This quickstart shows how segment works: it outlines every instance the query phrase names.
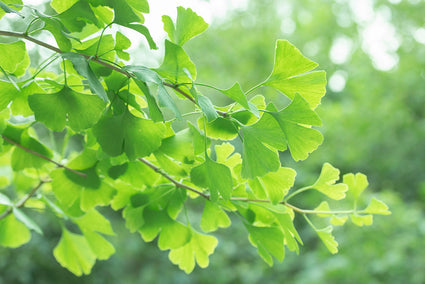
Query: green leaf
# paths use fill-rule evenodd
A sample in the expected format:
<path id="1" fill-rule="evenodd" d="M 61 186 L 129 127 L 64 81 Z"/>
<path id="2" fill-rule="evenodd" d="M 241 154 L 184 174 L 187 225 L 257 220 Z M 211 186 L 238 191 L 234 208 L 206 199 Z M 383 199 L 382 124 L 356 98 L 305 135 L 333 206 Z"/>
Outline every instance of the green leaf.
<path id="1" fill-rule="evenodd" d="M 165 126 L 160 123 L 155 123 L 150 120 L 136 117 L 127 111 L 122 114 L 111 117 L 107 116 L 102 117 L 98 123 L 93 127 L 93 132 L 98 142 L 101 146 L 104 152 L 112 156 L 117 156 L 125 152 L 129 158 L 133 160 L 142 157 L 147 156 L 160 147 L 162 139 L 165 134 Z"/>
<path id="2" fill-rule="evenodd" d="M 158 49 L 158 48 L 151 35 L 147 27 L 141 24 L 137 24 L 133 23 L 134 24 L 127 24 L 122 26 L 124 26 L 132 29 L 138 32 L 143 35 L 146 39 L 149 45 L 150 49 Z"/>
<path id="3" fill-rule="evenodd" d="M 190 176 L 191 180 L 194 184 L 204 188 L 210 189 L 211 201 L 217 201 L 219 197 L 219 193 L 226 200 L 231 199 L 233 182 L 230 170 L 227 166 L 216 162 L 212 160 L 206 155 L 206 161 L 200 165 L 195 167 L 191 169 Z"/>
<path id="4" fill-rule="evenodd" d="M 13 115 L 18 115 L 29 116 L 33 114 L 33 112 L 29 106 L 28 101 L 28 96 L 35 93 L 39 93 L 43 92 L 43 91 L 34 80 L 30 84 L 18 83 L 19 89 L 15 88 L 15 86 L 8 82 L 0 80 L 0 111 L 8 107 L 9 103 L 12 102 L 10 106 Z"/>
<path id="5" fill-rule="evenodd" d="M 213 104 L 209 98 L 200 94 L 198 94 L 197 97 L 197 101 L 202 111 L 205 115 L 209 123 L 217 119 L 218 115 L 216 110 L 215 109 Z"/>
<path id="6" fill-rule="evenodd" d="M 145 82 L 142 81 L 135 78 L 133 78 L 133 79 L 140 90 L 142 91 L 146 98 L 151 119 L 155 122 L 163 121 L 164 119 L 161 110 L 160 110 L 154 97 L 151 93 L 148 87 Z"/>
<path id="7" fill-rule="evenodd" d="M 323 201 L 313 210 L 316 211 L 324 211 L 328 212 L 332 210 L 330 208 L 328 202 L 324 201 Z M 329 217 L 333 215 L 329 213 L 315 213 L 320 217 Z"/>
<path id="8" fill-rule="evenodd" d="M 227 214 L 220 207 L 220 206 L 214 203 L 207 200 L 205 201 L 204 212 L 203 210 L 200 226 L 203 231 L 207 233 L 210 232 L 217 230 L 220 226 L 220 228 L 225 228 L 230 226 L 231 222 Z"/>
<path id="9" fill-rule="evenodd" d="M 1 193 L 0 194 L 0 205 L 3 205 L 12 206 L 13 204 L 9 198 L 9 197 Z"/>
<path id="10" fill-rule="evenodd" d="M 367 176 L 361 173 L 354 174 L 350 173 L 351 174 L 345 174 L 343 177 L 343 183 L 347 185 L 349 189 L 349 191 L 354 197 L 354 199 L 358 199 L 360 195 L 368 185 Z"/>
<path id="11" fill-rule="evenodd" d="M 13 209 L 13 213 L 17 219 L 18 220 L 22 222 L 26 227 L 42 235 L 43 235 L 43 233 L 40 227 L 30 218 L 19 209 L 15 207 Z"/>
<path id="12" fill-rule="evenodd" d="M 196 68 L 194 64 L 181 46 L 175 44 L 167 40 L 165 42 L 165 53 L 163 62 L 159 68 L 155 69 L 160 76 L 164 78 L 168 79 L 176 83 L 190 83 L 196 79 Z M 187 69 L 191 76 L 190 79 L 184 70 Z"/>
<path id="13" fill-rule="evenodd" d="M 96 256 L 91 249 L 89 244 L 84 236 L 72 233 L 67 230 L 68 229 L 62 228 L 62 235 L 58 245 L 54 248 L 53 253 L 56 259 L 60 264 L 62 266 L 66 268 L 77 276 L 81 276 L 83 274 L 90 274 L 91 270 L 94 265 L 96 260 Z"/>
<path id="14" fill-rule="evenodd" d="M 332 226 L 328 226 L 328 227 L 321 229 L 315 229 L 316 232 L 329 251 L 333 254 L 336 254 L 338 251 L 338 244 L 335 240 L 334 236 L 332 234 L 332 230 L 333 230 Z"/>
<path id="15" fill-rule="evenodd" d="M 369 226 L 373 224 L 373 215 L 350 215 L 351 220 L 353 223 L 354 224 L 361 227 L 364 226 Z"/>
<path id="16" fill-rule="evenodd" d="M 29 61 L 25 43 L 22 41 L 18 41 L 8 44 L 4 44 L 0 43 L 0 65 L 2 69 L 11 74 L 16 74 L 17 76 L 21 76 L 29 66 L 30 61 Z M 20 64 L 25 61 L 24 65 Z"/>
<path id="17" fill-rule="evenodd" d="M 174 135 L 163 140 L 161 146 L 159 150 L 169 156 L 181 162 L 188 163 L 193 163 L 195 158 L 194 155 L 194 147 L 192 142 L 194 138 L 192 133 L 189 128 L 184 129 L 178 132 Z"/>
<path id="18" fill-rule="evenodd" d="M 21 4 L 22 6 L 22 1 L 20 0 L 7 0 L 5 1 L 0 1 L 0 8 L 1 8 L 5 11 L 3 13 L 3 11 L 0 10 L 0 18 L 3 17 L 4 13 L 5 12 L 8 13 L 15 13 L 23 17 L 18 11 L 12 8 L 8 5 L 6 4 Z"/>
<path id="19" fill-rule="evenodd" d="M 310 127 L 311 126 L 321 126 L 321 120 L 314 111 L 309 108 L 308 104 L 298 93 L 294 98 L 290 105 L 281 111 L 272 113 L 273 116 L 280 126 L 285 135 L 288 146 L 292 156 L 295 161 L 303 160 L 307 158 L 310 153 L 317 149 L 317 148 L 323 141 L 323 137 L 320 132 Z"/>
<path id="20" fill-rule="evenodd" d="M 44 145 L 29 135 L 28 129 L 21 129 L 13 127 L 8 125 L 5 131 L 4 130 L 4 135 L 13 141 L 18 143 L 26 148 L 36 152 L 48 158 L 52 158 L 53 156 L 52 151 Z M 41 158 L 18 147 L 15 147 L 11 159 L 11 165 L 13 170 L 18 171 L 27 168 L 40 168 L 49 162 Z"/>
<path id="21" fill-rule="evenodd" d="M 57 13 L 61 13 L 67 10 L 73 6 L 73 5 L 79 1 L 80 0 L 71 0 L 67 1 L 57 0 L 52 0 L 50 4 L 50 5 Z"/>
<path id="22" fill-rule="evenodd" d="M 240 85 L 238 84 L 240 83 L 235 83 L 231 88 L 224 90 L 220 90 L 221 92 L 241 105 L 246 109 L 251 111 L 256 117 L 260 116 L 259 112 L 256 106 L 248 101 L 247 98 L 242 90 Z"/>
<path id="23" fill-rule="evenodd" d="M 345 198 L 345 193 L 348 189 L 348 185 L 341 183 L 335 184 L 339 177 L 340 171 L 328 163 L 325 163 L 322 168 L 321 174 L 315 183 L 310 188 L 314 188 L 329 197 L 335 200 L 339 200 Z"/>
<path id="24" fill-rule="evenodd" d="M 278 171 L 274 172 L 270 172 L 265 175 L 261 177 L 258 177 L 253 180 L 249 180 L 249 184 L 255 195 L 259 198 L 268 198 L 273 204 L 277 204 L 284 199 L 283 198 L 294 184 L 296 173 L 293 169 L 289 168 L 285 168 L 281 167 Z"/>
<path id="25" fill-rule="evenodd" d="M 277 123 L 270 114 L 264 113 L 260 120 L 256 123 L 252 125 L 243 127 L 241 128 L 243 137 L 243 154 L 242 171 L 241 173 L 242 177 L 252 179 L 259 176 L 263 176 L 269 172 L 273 172 L 278 170 L 280 166 L 279 156 L 276 149 L 281 150 L 286 149 L 285 138 L 282 131 Z M 270 146 L 272 147 L 267 147 L 266 145 Z"/>
<path id="26" fill-rule="evenodd" d="M 92 210 L 87 211 L 84 215 L 77 218 L 73 218 L 73 222 L 74 222 L 79 226 L 81 230 L 85 230 L 94 231 L 104 234 L 109 235 L 114 235 L 114 233 L 109 220 L 102 215 L 96 210 L 94 209 L 90 209 Z"/>
<path id="27" fill-rule="evenodd" d="M 115 253 L 115 249 L 113 245 L 102 236 L 99 234 L 93 231 L 89 230 L 83 230 L 83 234 L 92 251 L 95 255 L 97 259 L 102 260 L 110 259 L 108 258 Z"/>
<path id="28" fill-rule="evenodd" d="M 17 220 L 13 214 L 10 215 L 0 220 L 0 245 L 5 247 L 16 248 L 28 242 L 31 238 L 31 234 L 28 228 L 22 223 Z"/>
<path id="29" fill-rule="evenodd" d="M 156 72 L 148 68 L 141 66 L 127 66 L 122 69 L 131 72 L 136 76 L 136 78 L 144 82 L 151 82 L 156 84 L 158 88 L 158 99 L 160 106 L 167 107 L 172 110 L 175 114 L 177 118 L 182 119 L 181 114 L 176 104 L 172 98 L 168 93 L 165 88 L 162 80 Z"/>
<path id="30" fill-rule="evenodd" d="M 217 239 L 215 237 L 201 234 L 191 229 L 191 237 L 189 242 L 185 245 L 177 249 L 171 250 L 169 254 L 169 258 L 172 263 L 178 265 L 180 269 L 184 270 L 188 274 L 193 271 L 195 265 L 195 261 L 202 268 L 208 267 L 209 261 L 208 256 L 213 253 L 218 243 Z"/>
<path id="31" fill-rule="evenodd" d="M 268 265 L 273 266 L 273 260 L 271 256 L 273 256 L 279 261 L 283 261 L 285 255 L 284 242 L 284 236 L 282 232 L 279 228 L 275 227 L 258 227 L 247 224 L 245 224 L 249 232 L 249 239 L 253 245 L 257 248 L 259 254 L 264 260 Z"/>
<path id="32" fill-rule="evenodd" d="M 388 210 L 388 206 L 383 202 L 373 197 L 371 201 L 365 210 L 362 212 L 372 214 L 386 215 L 390 215 L 392 213 Z"/>
<path id="33" fill-rule="evenodd" d="M 74 53 L 62 53 L 62 57 L 71 61 L 76 71 L 82 76 L 88 80 L 89 85 L 92 92 L 101 98 L 104 102 L 108 102 L 108 98 L 104 89 L 102 85 L 96 75 L 91 68 L 86 58 L 80 54 Z"/>
<path id="34" fill-rule="evenodd" d="M 206 128 L 206 135 L 211 138 L 215 139 L 226 140 L 231 140 L 238 136 L 238 129 L 235 123 L 230 120 L 226 118 L 218 117 L 210 122 L 206 122 L 203 116 L 198 119 L 198 126 L 200 130 Z"/>
<path id="35" fill-rule="evenodd" d="M 303 56 L 300 51 L 286 40 L 278 40 L 276 44 L 274 67 L 270 77 L 262 84 L 273 87 L 281 91 L 287 96 L 293 100 L 298 92 L 308 103 L 312 109 L 316 108 L 319 104 L 326 91 L 326 73 L 323 71 L 318 71 L 307 73 L 317 67 L 319 65 Z"/>
<path id="36" fill-rule="evenodd" d="M 28 97 L 28 101 L 31 108 L 34 112 L 36 120 L 44 123 L 49 128 L 55 131 L 63 131 L 67 121 L 71 128 L 77 132 L 92 127 L 99 119 L 105 106 L 104 102 L 96 96 L 78 93 L 66 86 L 64 86 L 59 92 L 50 94 L 33 94 Z"/>
<path id="37" fill-rule="evenodd" d="M 163 16 L 162 18 L 164 25 L 164 29 L 167 33 L 171 41 L 178 45 L 182 46 L 185 42 L 194 37 L 198 35 L 207 29 L 208 25 L 205 21 L 192 10 L 190 8 L 186 9 L 180 6 L 177 9 L 177 16 L 176 25 L 174 26 L 173 22 L 169 16 Z"/>
<path id="38" fill-rule="evenodd" d="M 293 220 L 291 217 L 290 213 L 278 214 L 275 213 L 276 218 L 278 221 L 278 223 L 282 229 L 284 234 L 285 243 L 288 248 L 292 251 L 296 251 L 297 253 L 299 252 L 299 248 L 298 243 L 303 244 L 303 243 L 294 225 Z"/>
<path id="39" fill-rule="evenodd" d="M 332 216 L 331 220 L 330 218 L 330 223 L 335 226 L 341 226 L 345 224 L 348 218 L 347 216 Z"/>

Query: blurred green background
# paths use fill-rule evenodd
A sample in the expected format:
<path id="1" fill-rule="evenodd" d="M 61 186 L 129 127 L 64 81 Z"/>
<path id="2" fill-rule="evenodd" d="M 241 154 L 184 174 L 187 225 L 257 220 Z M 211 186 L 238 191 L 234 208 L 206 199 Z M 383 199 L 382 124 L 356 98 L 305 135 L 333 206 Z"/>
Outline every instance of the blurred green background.
<path id="1" fill-rule="evenodd" d="M 232 227 L 216 234 L 220 241 L 207 269 L 196 268 L 189 276 L 170 263 L 165 252 L 158 249 L 154 243 L 145 244 L 138 235 L 128 233 L 124 226 L 117 223 L 114 228 L 118 237 L 111 238 L 118 251 L 110 260 L 97 262 L 91 275 L 78 278 L 59 266 L 52 256 L 52 250 L 60 237 L 57 223 L 45 218 L 37 220 L 46 233 L 43 238 L 34 234 L 31 243 L 14 250 L 0 248 L 0 283 L 303 283 L 425 283 L 425 220 L 424 216 L 425 186 L 425 35 L 425 0 L 371 0 L 365 1 L 334 0 L 251 0 L 238 9 L 229 11 L 225 17 L 215 19 L 205 33 L 188 43 L 186 49 L 198 68 L 198 82 L 208 83 L 221 88 L 227 88 L 238 80 L 245 91 L 263 80 L 272 70 L 275 39 L 287 39 L 300 49 L 306 56 L 319 63 L 319 68 L 328 72 L 328 92 L 318 109 L 324 125 L 321 130 L 325 138 L 324 144 L 305 161 L 294 164 L 289 155 L 282 154 L 282 163 L 297 168 L 300 185 L 312 182 L 317 176 L 323 163 L 328 161 L 343 172 L 362 172 L 368 175 L 370 184 L 370 196 L 376 195 L 390 206 L 392 216 L 377 216 L 372 227 L 359 228 L 348 224 L 334 232 L 340 244 L 338 255 L 331 255 L 301 219 L 296 221 L 305 245 L 298 256 L 288 252 L 283 263 L 277 263 L 271 268 L 264 263 L 250 245 L 243 227 L 235 219 Z M 259 89 L 257 93 L 267 93 L 275 102 L 283 98 L 270 89 Z M 224 98 L 203 89 L 217 104 L 225 104 Z M 302 207 L 315 206 L 314 195 L 310 197 Z M 119 219 L 119 213 L 105 210 L 105 215 Z"/>

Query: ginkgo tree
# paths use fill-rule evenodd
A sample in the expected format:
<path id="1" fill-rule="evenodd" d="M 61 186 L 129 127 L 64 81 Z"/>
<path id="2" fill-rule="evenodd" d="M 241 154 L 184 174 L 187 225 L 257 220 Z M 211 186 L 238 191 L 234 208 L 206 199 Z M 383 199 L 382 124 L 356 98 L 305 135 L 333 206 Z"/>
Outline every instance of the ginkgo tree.
<path id="1" fill-rule="evenodd" d="M 212 232 L 231 225 L 230 215 L 243 224 L 250 242 L 269 265 L 284 259 L 285 249 L 298 252 L 303 241 L 294 224 L 294 218 L 304 218 L 331 253 L 337 253 L 337 243 L 332 234 L 333 227 L 343 225 L 348 220 L 359 226 L 372 224 L 374 214 L 390 214 L 387 206 L 380 199 L 364 200 L 361 193 L 369 186 L 366 176 L 360 173 L 344 175 L 340 181 L 340 171 L 326 162 L 313 184 L 298 188 L 294 185 L 297 173 L 280 159 L 280 153 L 288 150 L 295 161 L 305 160 L 324 140 L 317 127 L 322 123 L 315 110 L 325 93 L 326 75 L 324 71 L 315 71 L 317 65 L 286 40 L 276 40 L 274 68 L 268 78 L 246 91 L 236 82 L 226 90 L 197 81 L 197 68 L 183 47 L 185 43 L 206 30 L 208 24 L 192 10 L 178 7 L 176 20 L 166 15 L 162 18 L 167 37 L 164 44 L 164 58 L 160 66 L 153 68 L 134 64 L 127 50 L 133 42 L 124 32 L 131 28 L 144 38 L 151 49 L 158 48 L 143 22 L 149 6 L 147 1 L 117 0 L 93 0 L 51 1 L 45 6 L 35 7 L 20 0 L 0 1 L 2 23 L 8 22 L 13 29 L 0 28 L 0 245 L 15 248 L 29 242 L 33 233 L 43 234 L 43 229 L 33 219 L 33 215 L 53 213 L 62 230 L 62 235 L 52 252 L 58 263 L 76 275 L 89 274 L 96 261 L 110 258 L 116 250 L 109 240 L 114 235 L 113 224 L 98 210 L 106 206 L 120 212 L 127 228 L 132 232 L 138 232 L 146 243 L 156 240 L 160 250 L 169 250 L 169 260 L 189 274 L 196 265 L 205 268 L 218 243 Z M 260 87 L 272 88 L 288 97 L 289 104 L 279 109 L 273 100 L 258 93 Z M 315 208 L 302 208 L 293 204 L 293 196 L 301 205 L 303 192 L 315 190 L 322 194 Z M 231 102 L 225 107 L 215 105 L 213 96 L 205 96 L 206 89 L 227 96 Z M 202 216 L 192 221 L 187 212 L 192 203 L 203 204 Z M 181 101 L 189 102 L 192 109 L 183 111 Z M 40 60 L 39 54 L 51 54 Z M 42 61 L 38 66 L 30 62 Z"/>

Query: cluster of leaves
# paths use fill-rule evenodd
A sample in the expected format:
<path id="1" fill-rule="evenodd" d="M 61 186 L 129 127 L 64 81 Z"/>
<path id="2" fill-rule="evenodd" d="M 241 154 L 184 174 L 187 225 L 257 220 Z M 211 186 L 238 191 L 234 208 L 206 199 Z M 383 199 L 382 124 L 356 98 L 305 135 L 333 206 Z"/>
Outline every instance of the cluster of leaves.
<path id="1" fill-rule="evenodd" d="M 98 1 L 92 0 L 52 1 L 44 13 L 17 0 L 0 2 L 0 6 L 6 13 L 17 14 L 14 19 L 24 31 L 0 31 L 0 35 L 13 42 L 0 43 L 0 64 L 3 75 L 0 81 L 0 188 L 0 245 L 13 248 L 23 245 L 31 239 L 31 230 L 42 235 L 42 230 L 27 214 L 32 211 L 53 212 L 62 228 L 62 236 L 53 253 L 58 262 L 76 275 L 89 274 L 97 259 L 107 259 L 116 251 L 105 235 L 114 235 L 110 221 L 98 211 L 103 205 L 121 211 L 127 228 L 149 242 L 156 239 L 160 250 L 170 250 L 168 259 L 189 274 L 195 266 L 206 267 L 218 241 L 209 233 L 231 225 L 228 213 L 237 216 L 247 229 L 249 240 L 268 264 L 273 265 L 273 257 L 281 262 L 285 256 L 285 247 L 297 253 L 302 240 L 293 223 L 296 215 L 304 216 L 332 254 L 337 252 L 337 243 L 332 235 L 333 226 L 343 225 L 347 219 L 360 226 L 372 224 L 372 214 L 390 214 L 384 202 L 374 199 L 363 209 L 356 208 L 362 193 L 369 183 L 363 174 L 345 174 L 341 183 L 339 170 L 325 162 L 316 183 L 302 188 L 294 188 L 296 173 L 293 169 L 282 166 L 278 153 L 288 150 L 295 161 L 303 160 L 322 143 L 323 137 L 315 127 L 322 123 L 315 111 L 325 93 L 326 77 L 324 71 L 311 71 L 318 66 L 287 41 L 279 39 L 276 44 L 274 69 L 267 79 L 246 92 L 237 82 L 227 90 L 196 82 L 196 66 L 182 47 L 187 41 L 203 32 L 208 26 L 203 19 L 190 9 L 179 7 L 176 20 L 163 16 L 164 29 L 168 35 L 163 62 L 158 68 L 126 64 L 131 58 L 126 51 L 132 43 L 118 28 L 106 34 L 110 26 L 119 26 L 135 30 L 144 36 L 151 48 L 157 48 L 148 30 L 143 24 L 143 14 L 150 11 L 147 1 Z M 308 190 L 317 190 L 325 196 L 316 209 L 302 209 L 290 203 L 290 199 Z M 280 110 L 267 98 L 253 92 L 262 86 L 268 86 L 286 95 L 291 102 Z M 36 68 L 31 67 L 26 42 L 31 42 L 52 52 L 52 56 Z M 201 88 L 211 88 L 233 100 L 228 106 L 216 107 L 212 100 L 200 92 Z M 199 224 L 190 219 L 186 207 L 200 199 L 204 205 Z M 191 101 L 193 110 L 182 114 L 179 101 Z M 36 38 L 52 35 L 57 47 Z M 235 150 L 234 141 L 242 140 L 242 150 Z M 187 120 L 187 116 L 198 116 L 196 125 Z M 185 127 L 177 128 L 173 122 L 186 122 Z M 47 71 L 47 67 L 56 65 L 57 72 Z M 316 216 L 317 222 L 306 215 Z M 327 199 L 337 201 L 330 205 Z"/>

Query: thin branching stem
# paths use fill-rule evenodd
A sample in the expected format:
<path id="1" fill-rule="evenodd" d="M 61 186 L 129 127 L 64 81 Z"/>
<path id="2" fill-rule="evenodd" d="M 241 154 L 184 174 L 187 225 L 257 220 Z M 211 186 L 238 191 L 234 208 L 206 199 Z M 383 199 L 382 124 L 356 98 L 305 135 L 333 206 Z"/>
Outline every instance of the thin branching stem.
<path id="1" fill-rule="evenodd" d="M 86 174 L 76 170 L 70 168 L 47 157 L 44 155 L 30 149 L 9 138 L 4 135 L 1 135 L 2 138 L 9 143 L 14 145 L 27 152 L 31 154 L 41 158 L 54 164 L 58 167 L 60 168 L 64 168 L 64 169 L 74 173 L 80 176 L 85 178 L 86 176 Z"/>
<path id="2" fill-rule="evenodd" d="M 19 208 L 23 207 L 28 200 L 35 195 L 37 191 L 41 188 L 42 185 L 51 181 L 52 180 L 41 180 L 35 187 L 31 189 L 31 191 L 27 194 L 15 204 L 15 205 L 8 208 L 0 215 L 0 220 L 4 219 L 5 218 L 13 212 L 13 208 Z"/>

